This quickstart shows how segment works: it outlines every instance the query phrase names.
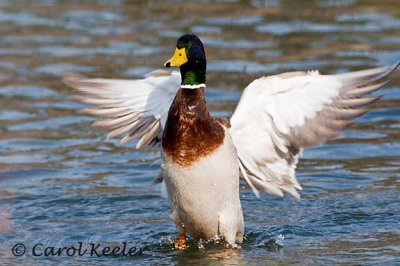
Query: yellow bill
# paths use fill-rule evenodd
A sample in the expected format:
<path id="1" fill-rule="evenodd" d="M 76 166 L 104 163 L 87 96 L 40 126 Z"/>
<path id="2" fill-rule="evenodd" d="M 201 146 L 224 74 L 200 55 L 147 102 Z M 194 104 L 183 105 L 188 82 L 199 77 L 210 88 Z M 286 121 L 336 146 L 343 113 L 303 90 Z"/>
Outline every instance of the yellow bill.
<path id="1" fill-rule="evenodd" d="M 167 67 L 178 67 L 186 63 L 188 60 L 186 53 L 185 48 L 181 48 L 181 49 L 176 48 L 173 57 L 168 60 L 164 65 Z"/>

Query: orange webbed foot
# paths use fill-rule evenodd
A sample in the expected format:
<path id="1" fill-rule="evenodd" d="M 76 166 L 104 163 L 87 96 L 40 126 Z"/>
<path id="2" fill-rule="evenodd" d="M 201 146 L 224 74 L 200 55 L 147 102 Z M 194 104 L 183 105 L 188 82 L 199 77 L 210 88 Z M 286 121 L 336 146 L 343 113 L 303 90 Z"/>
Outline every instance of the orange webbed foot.
<path id="1" fill-rule="evenodd" d="M 240 250 L 242 249 L 241 245 L 240 245 L 236 243 L 233 245 L 233 246 L 228 243 L 225 243 L 224 246 L 226 249 L 235 249 Z"/>
<path id="2" fill-rule="evenodd" d="M 176 250 L 186 250 L 188 248 L 187 241 L 185 234 L 180 234 L 178 238 L 174 242 L 174 246 Z"/>
<path id="3" fill-rule="evenodd" d="M 243 248 L 238 244 L 234 244 L 233 246 L 228 243 L 224 243 L 225 250 L 212 255 L 211 257 L 214 259 L 222 259 L 230 257 L 236 257 L 240 255 L 234 250 L 239 250 Z"/>

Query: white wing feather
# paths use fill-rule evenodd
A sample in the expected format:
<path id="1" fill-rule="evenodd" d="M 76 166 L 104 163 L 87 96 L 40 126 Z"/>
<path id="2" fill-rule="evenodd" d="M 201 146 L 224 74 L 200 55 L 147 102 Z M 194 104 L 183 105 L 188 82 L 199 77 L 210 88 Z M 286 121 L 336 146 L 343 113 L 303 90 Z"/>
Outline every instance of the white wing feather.
<path id="1" fill-rule="evenodd" d="M 94 122 L 93 126 L 108 132 L 108 137 L 112 138 L 116 137 L 121 138 L 121 142 L 127 142 L 135 139 L 139 140 L 136 146 L 139 149 L 147 145 L 152 145 L 161 141 L 162 133 L 164 127 L 167 119 L 168 112 L 176 93 L 180 87 L 181 79 L 179 72 L 169 72 L 160 70 L 149 73 L 144 79 L 133 80 L 111 79 L 89 79 L 73 75 L 68 75 L 64 77 L 64 82 L 76 90 L 75 99 L 94 106 L 93 108 L 85 109 L 81 110 L 82 113 L 101 117 L 102 119 Z"/>
<path id="2" fill-rule="evenodd" d="M 388 74 L 399 67 L 399 63 L 393 67 L 387 67 L 336 75 L 321 75 L 316 72 L 295 72 L 260 78 L 254 81 L 245 89 L 238 105 L 231 119 L 231 126 L 230 131 L 237 150 L 241 165 L 241 173 L 258 197 L 260 190 L 272 194 L 282 196 L 284 191 L 298 198 L 301 187 L 295 176 L 295 170 L 302 148 L 321 144 L 338 135 L 341 130 L 351 124 L 351 119 L 363 114 L 368 110 L 364 106 L 379 99 L 379 97 L 365 97 L 364 95 L 380 88 L 389 81 Z"/>

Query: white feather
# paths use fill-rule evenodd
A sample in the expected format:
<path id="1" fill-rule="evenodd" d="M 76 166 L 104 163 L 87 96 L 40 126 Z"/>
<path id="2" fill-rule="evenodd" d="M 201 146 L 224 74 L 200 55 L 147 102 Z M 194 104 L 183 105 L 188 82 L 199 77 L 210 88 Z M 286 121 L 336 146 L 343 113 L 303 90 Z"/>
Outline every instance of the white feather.
<path id="1" fill-rule="evenodd" d="M 95 122 L 94 125 L 106 131 L 111 132 L 108 137 L 120 137 L 122 142 L 126 142 L 135 139 L 139 140 L 137 148 L 150 144 L 159 137 L 166 123 L 168 112 L 176 93 L 180 87 L 181 79 L 179 72 L 170 72 L 159 70 L 148 74 L 144 79 L 133 80 L 111 79 L 89 79 L 75 76 L 75 75 L 66 76 L 63 81 L 78 91 L 77 99 L 83 102 L 95 105 L 95 108 L 82 110 L 85 113 L 107 118 Z"/>
<path id="2" fill-rule="evenodd" d="M 369 109 L 361 109 L 366 105 L 380 98 L 377 97 L 362 97 L 367 93 L 377 90 L 389 81 L 388 74 L 399 67 L 399 63 L 394 66 L 336 75 L 320 75 L 318 71 L 285 73 L 275 76 L 263 77 L 253 81 L 244 91 L 237 107 L 230 120 L 231 124 L 230 132 L 240 158 L 242 175 L 256 194 L 261 190 L 271 194 L 282 196 L 282 190 L 296 197 L 300 196 L 295 189 L 302 189 L 295 176 L 295 170 L 302 148 L 321 144 L 338 134 L 340 130 L 349 125 L 349 119 L 362 114 Z"/>

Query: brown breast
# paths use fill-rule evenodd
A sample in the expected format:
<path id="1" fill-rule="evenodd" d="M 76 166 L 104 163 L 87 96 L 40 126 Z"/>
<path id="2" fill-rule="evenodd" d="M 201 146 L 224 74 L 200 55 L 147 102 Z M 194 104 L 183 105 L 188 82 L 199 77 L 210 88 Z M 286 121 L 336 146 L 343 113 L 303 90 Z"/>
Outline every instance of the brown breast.
<path id="1" fill-rule="evenodd" d="M 223 142 L 225 134 L 223 128 L 219 122 L 210 115 L 207 109 L 204 94 L 204 88 L 199 89 L 180 89 L 177 93 L 169 111 L 168 118 L 164 131 L 162 141 L 162 146 L 166 154 L 176 163 L 182 166 L 189 166 L 203 157 L 208 155 L 218 148 Z"/>

